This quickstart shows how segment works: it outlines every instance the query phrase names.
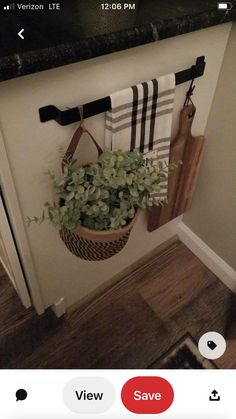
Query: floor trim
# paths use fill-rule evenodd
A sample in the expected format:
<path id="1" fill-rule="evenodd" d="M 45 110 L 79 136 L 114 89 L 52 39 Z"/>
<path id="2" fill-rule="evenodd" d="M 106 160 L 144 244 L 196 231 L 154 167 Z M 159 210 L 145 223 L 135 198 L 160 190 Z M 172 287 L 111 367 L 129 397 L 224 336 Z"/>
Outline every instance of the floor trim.
<path id="1" fill-rule="evenodd" d="M 221 281 L 232 291 L 236 294 L 236 271 L 229 265 L 219 256 L 203 241 L 189 228 L 181 221 L 177 227 L 177 234 L 180 240 L 201 260 Z"/>

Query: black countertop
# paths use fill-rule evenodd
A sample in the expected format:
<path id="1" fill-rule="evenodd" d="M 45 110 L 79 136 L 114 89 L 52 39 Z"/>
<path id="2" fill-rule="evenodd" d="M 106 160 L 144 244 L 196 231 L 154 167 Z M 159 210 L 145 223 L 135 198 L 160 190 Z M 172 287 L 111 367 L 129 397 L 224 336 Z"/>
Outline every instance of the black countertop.
<path id="1" fill-rule="evenodd" d="M 226 12 L 217 9 L 217 0 L 178 0 L 149 0 L 119 1 L 121 10 L 102 10 L 101 2 L 94 0 L 69 0 L 61 3 L 61 11 L 48 11 L 48 3 L 42 2 L 45 11 L 19 11 L 5 12 L 0 15 L 0 81 L 2 81 L 88 59 L 186 33 L 231 21 L 236 19 L 236 0 L 231 1 L 232 8 Z M 17 32 L 24 27 L 24 40 L 20 39 Z M 134 9 L 124 10 L 124 4 L 134 4 Z"/>

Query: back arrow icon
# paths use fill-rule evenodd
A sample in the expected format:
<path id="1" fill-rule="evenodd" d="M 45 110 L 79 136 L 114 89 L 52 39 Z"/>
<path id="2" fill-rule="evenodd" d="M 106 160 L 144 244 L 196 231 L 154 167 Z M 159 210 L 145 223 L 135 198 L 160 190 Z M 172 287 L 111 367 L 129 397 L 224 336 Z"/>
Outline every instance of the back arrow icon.
<path id="1" fill-rule="evenodd" d="M 24 29 L 21 29 L 18 33 L 19 37 L 22 39 L 24 39 L 24 36 L 22 34 L 24 31 Z"/>

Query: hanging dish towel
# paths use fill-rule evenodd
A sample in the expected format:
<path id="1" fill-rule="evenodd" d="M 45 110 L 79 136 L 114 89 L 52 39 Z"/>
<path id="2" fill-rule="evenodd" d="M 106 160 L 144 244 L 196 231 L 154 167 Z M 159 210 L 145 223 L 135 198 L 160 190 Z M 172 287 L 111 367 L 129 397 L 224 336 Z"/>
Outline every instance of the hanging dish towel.
<path id="1" fill-rule="evenodd" d="M 140 84 L 117 92 L 111 95 L 111 110 L 106 113 L 105 147 L 112 151 L 121 150 L 126 151 L 135 149 L 145 154 L 146 161 L 155 164 L 158 162 L 169 163 L 170 140 L 175 88 L 175 74 L 173 73 Z M 164 201 L 167 196 L 168 176 L 160 182 L 160 191 L 154 194 Z"/>

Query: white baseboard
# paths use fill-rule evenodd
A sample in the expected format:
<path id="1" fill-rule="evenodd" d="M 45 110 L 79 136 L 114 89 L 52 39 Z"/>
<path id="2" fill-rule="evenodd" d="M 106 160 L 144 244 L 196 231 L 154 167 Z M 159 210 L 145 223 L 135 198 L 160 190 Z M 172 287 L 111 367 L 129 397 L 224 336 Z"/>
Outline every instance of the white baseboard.
<path id="1" fill-rule="evenodd" d="M 229 289 L 236 293 L 236 271 L 229 265 L 220 257 L 207 245 L 189 228 L 182 222 L 180 222 L 177 227 L 177 234 L 182 242 L 212 271 Z"/>
<path id="2" fill-rule="evenodd" d="M 66 306 L 64 297 L 62 297 L 54 304 L 51 307 L 53 311 L 57 318 L 59 318 L 65 314 L 66 312 Z"/>

